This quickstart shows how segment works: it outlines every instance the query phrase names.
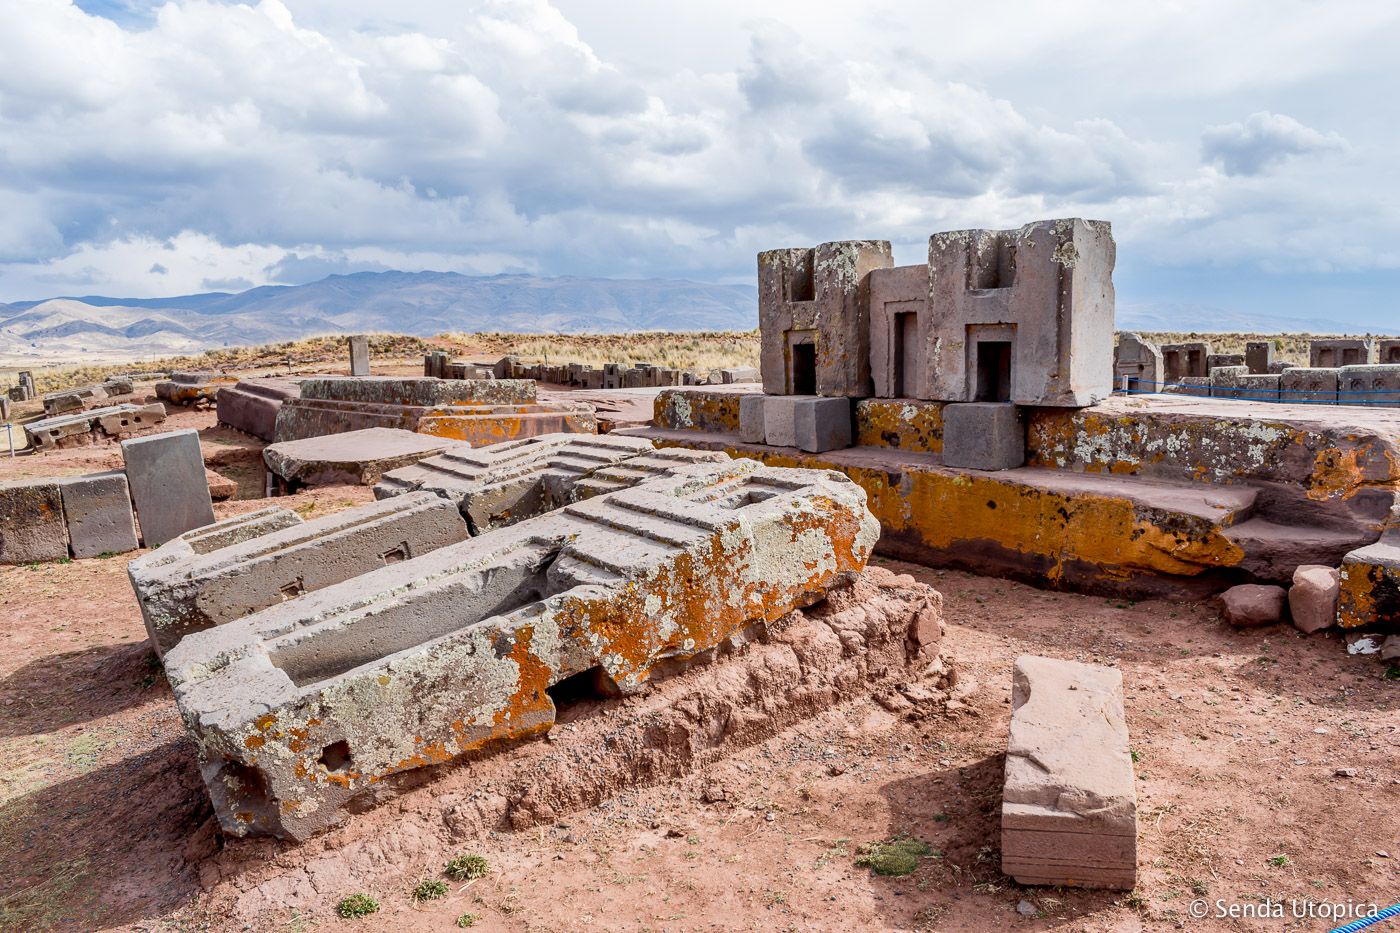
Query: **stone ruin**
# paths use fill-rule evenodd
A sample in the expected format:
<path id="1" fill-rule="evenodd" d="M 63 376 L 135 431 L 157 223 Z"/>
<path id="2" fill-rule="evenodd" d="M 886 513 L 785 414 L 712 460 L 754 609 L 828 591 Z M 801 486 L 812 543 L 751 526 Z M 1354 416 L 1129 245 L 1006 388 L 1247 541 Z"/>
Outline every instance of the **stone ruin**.
<path id="1" fill-rule="evenodd" d="M 1206 342 L 1163 345 L 1159 348 L 1134 334 L 1123 334 L 1115 351 L 1114 372 L 1119 389 L 1130 394 L 1168 393 L 1205 398 L 1224 398 L 1244 401 L 1400 407 L 1400 340 L 1380 340 L 1380 362 L 1376 362 L 1376 342 L 1366 339 L 1315 339 L 1310 342 L 1309 366 L 1298 366 L 1274 358 L 1274 345 L 1267 341 L 1248 342 L 1244 354 L 1216 354 Z M 1154 354 L 1160 357 L 1161 365 L 1155 365 Z"/>
<path id="2" fill-rule="evenodd" d="M 38 451 L 91 445 L 114 439 L 160 424 L 167 418 L 167 411 L 161 402 L 147 404 L 127 403 L 78 411 L 45 418 L 26 423 L 24 429 L 31 445 Z"/>
<path id="3" fill-rule="evenodd" d="M 122 441 L 125 469 L 77 476 L 0 483 L 0 563 L 15 564 L 101 556 L 132 551 L 143 541 L 151 548 L 185 532 L 214 522 L 212 505 L 197 433 L 187 430 Z"/>
<path id="4" fill-rule="evenodd" d="M 316 377 L 302 380 L 298 397 L 282 400 L 276 414 L 274 437 L 278 443 L 368 428 L 393 428 L 468 442 L 476 446 L 540 434 L 563 432 L 596 434 L 596 419 L 591 405 L 575 403 L 539 403 L 534 382 L 526 380 L 448 380 L 433 378 L 366 377 Z"/>
<path id="5" fill-rule="evenodd" d="M 230 834 L 268 833 L 299 840 L 339 819 L 342 804 L 393 775 L 446 761 L 477 749 L 546 732 L 555 720 L 550 688 L 572 677 L 589 676 L 599 689 L 626 694 L 641 690 L 654 674 L 761 631 L 860 572 L 879 532 L 859 488 L 837 473 L 764 467 L 751 460 L 692 463 L 664 476 L 578 501 L 303 593 L 232 620 L 189 631 L 165 651 L 165 664 L 221 825 Z M 132 573 L 152 618 L 175 619 L 199 597 L 156 578 L 181 575 L 180 563 L 209 590 L 212 579 L 228 580 L 215 602 L 241 607 L 263 600 L 229 595 L 234 578 L 219 572 L 239 559 L 210 550 L 196 558 L 190 546 Z M 320 535 L 290 523 L 227 547 L 284 556 L 276 571 L 258 575 L 273 584 L 296 572 L 296 543 Z M 427 507 L 461 522 L 458 511 L 432 492 L 408 492 L 376 503 L 382 514 Z M 177 637 L 178 622 L 164 628 Z"/>
<path id="6" fill-rule="evenodd" d="M 614 389 L 738 383 L 758 381 L 758 371 L 751 367 L 729 367 L 712 370 L 707 373 L 675 367 L 664 367 L 641 361 L 634 364 L 606 363 L 601 368 L 579 363 L 527 363 L 510 354 L 492 363 L 451 360 L 445 352 L 433 351 L 424 356 L 424 376 L 455 379 L 529 379 L 550 384 L 591 389 Z"/>
<path id="7" fill-rule="evenodd" d="M 930 237 L 928 266 L 893 267 L 887 242 L 861 240 L 763 252 L 758 256 L 763 393 L 742 387 L 667 389 L 656 398 L 654 426 L 622 431 L 666 446 L 752 457 L 774 465 L 841 470 L 863 487 L 882 528 L 879 552 L 931 566 L 950 566 L 1050 587 L 1130 597 L 1204 598 L 1243 583 L 1287 587 L 1301 566 L 1342 567 L 1348 554 L 1374 545 L 1393 525 L 1400 479 L 1400 423 L 1383 408 L 1278 404 L 1304 392 L 1309 400 L 1336 402 L 1345 373 L 1386 392 L 1381 364 L 1326 370 L 1285 366 L 1267 342 L 1255 341 L 1236 359 L 1199 342 L 1157 347 L 1131 334 L 1112 347 L 1114 245 L 1106 223 L 1054 219 L 1010 231 L 962 231 Z M 1148 391 L 1177 383 L 1199 398 Z M 1378 625 L 1379 613 L 1367 611 L 1363 625 Z"/>
<path id="8" fill-rule="evenodd" d="M 197 371 L 172 372 L 170 379 L 157 382 L 154 387 L 158 398 L 170 404 L 185 406 L 199 406 L 212 407 L 216 402 L 217 396 L 222 386 L 234 384 L 239 381 L 237 376 L 219 372 Z"/>
<path id="9" fill-rule="evenodd" d="M 104 400 L 133 395 L 134 387 L 132 379 L 120 377 L 112 377 L 100 383 L 45 394 L 42 398 L 45 413 L 50 416 L 82 411 L 93 403 L 100 403 Z"/>

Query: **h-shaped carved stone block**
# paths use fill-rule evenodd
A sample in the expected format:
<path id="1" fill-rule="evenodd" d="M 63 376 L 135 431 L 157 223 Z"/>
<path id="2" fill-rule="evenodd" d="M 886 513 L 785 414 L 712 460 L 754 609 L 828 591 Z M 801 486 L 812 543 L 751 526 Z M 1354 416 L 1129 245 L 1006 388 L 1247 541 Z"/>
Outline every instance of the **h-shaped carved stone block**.
<path id="1" fill-rule="evenodd" d="M 556 713 L 548 688 L 571 676 L 592 671 L 626 694 L 643 688 L 656 665 L 691 658 L 755 624 L 767 624 L 819 599 L 862 569 L 880 531 L 858 486 L 836 472 L 769 468 L 750 460 L 736 460 L 594 498 L 389 566 L 186 638 L 166 655 L 166 669 L 222 827 L 231 834 L 269 833 L 299 840 L 339 819 L 338 809 L 353 796 L 400 772 L 443 762 L 495 742 L 547 732 Z"/>

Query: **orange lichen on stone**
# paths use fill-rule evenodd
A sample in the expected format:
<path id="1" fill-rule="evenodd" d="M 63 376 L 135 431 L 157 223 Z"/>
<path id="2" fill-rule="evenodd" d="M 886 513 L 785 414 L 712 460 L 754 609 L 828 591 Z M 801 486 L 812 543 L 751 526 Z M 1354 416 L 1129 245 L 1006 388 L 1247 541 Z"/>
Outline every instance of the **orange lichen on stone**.
<path id="1" fill-rule="evenodd" d="M 859 446 L 895 449 L 918 453 L 940 453 L 943 448 L 943 403 L 916 400 L 871 398 L 858 401 L 854 406 L 856 427 L 855 445 Z"/>
<path id="2" fill-rule="evenodd" d="M 658 394 L 653 404 L 655 424 L 668 429 L 725 432 L 738 432 L 740 423 L 740 400 L 747 392 L 707 390 L 688 388 L 665 390 Z"/>

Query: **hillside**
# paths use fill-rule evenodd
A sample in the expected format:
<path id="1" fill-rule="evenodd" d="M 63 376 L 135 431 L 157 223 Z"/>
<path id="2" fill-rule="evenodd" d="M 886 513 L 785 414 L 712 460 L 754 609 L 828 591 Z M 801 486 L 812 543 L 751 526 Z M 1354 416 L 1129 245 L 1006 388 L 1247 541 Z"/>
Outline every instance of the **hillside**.
<path id="1" fill-rule="evenodd" d="M 18 365 L 28 360 L 78 363 L 195 353 L 210 348 L 278 342 L 325 334 L 391 332 L 422 336 L 448 332 L 512 331 L 539 333 L 611 333 L 635 331 L 749 330 L 757 324 L 756 288 L 749 285 L 716 285 L 676 280 L 623 280 L 519 275 L 467 276 L 454 273 L 364 273 L 330 277 L 307 285 L 262 287 L 235 294 L 213 293 L 158 299 L 127 299 L 93 296 L 0 304 L 0 359 Z"/>

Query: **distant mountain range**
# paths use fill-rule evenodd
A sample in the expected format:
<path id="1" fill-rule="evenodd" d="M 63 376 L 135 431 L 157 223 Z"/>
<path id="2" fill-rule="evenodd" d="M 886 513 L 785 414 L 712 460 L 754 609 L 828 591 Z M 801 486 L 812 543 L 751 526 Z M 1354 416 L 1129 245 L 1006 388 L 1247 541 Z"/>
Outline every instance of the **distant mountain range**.
<path id="1" fill-rule="evenodd" d="M 336 275 L 306 285 L 261 287 L 238 293 L 216 292 L 168 298 L 136 299 L 84 296 L 0 304 L 0 361 L 11 363 L 120 360 L 193 353 L 222 346 L 253 345 L 327 334 L 387 332 L 426 336 L 447 332 L 589 332 L 747 330 L 757 327 L 757 292 L 753 285 L 717 285 L 678 280 L 634 280 L 516 275 L 470 276 L 453 273 L 389 271 Z M 1211 307 L 1119 304 L 1118 329 L 1150 331 L 1343 333 L 1356 328 L 1337 321 L 1296 319 L 1225 311 Z"/>
<path id="2" fill-rule="evenodd" d="M 68 297 L 0 304 L 0 358 L 73 361 L 183 354 L 223 346 L 260 344 L 326 334 L 389 332 L 425 336 L 446 332 L 586 332 L 748 330 L 757 326 L 757 291 L 753 285 L 717 285 L 678 280 L 634 280 L 516 275 L 470 276 L 452 273 L 390 271 L 337 275 L 305 285 L 260 287 L 236 294 L 218 292 L 158 299 L 129 299 L 98 296 Z"/>

